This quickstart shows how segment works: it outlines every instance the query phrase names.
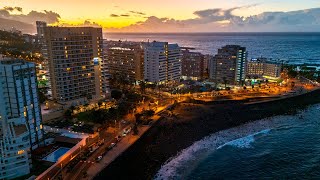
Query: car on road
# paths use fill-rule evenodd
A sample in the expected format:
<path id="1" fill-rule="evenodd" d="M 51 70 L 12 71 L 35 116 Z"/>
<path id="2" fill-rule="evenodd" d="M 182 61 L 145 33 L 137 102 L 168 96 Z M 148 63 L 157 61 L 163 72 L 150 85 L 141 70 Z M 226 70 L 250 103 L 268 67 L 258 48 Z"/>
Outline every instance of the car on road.
<path id="1" fill-rule="evenodd" d="M 117 144 L 115 143 L 111 143 L 109 147 L 108 145 L 108 150 L 110 150 Z"/>
<path id="2" fill-rule="evenodd" d="M 125 132 L 124 132 L 122 133 L 122 137 L 124 137 L 128 134 Z"/>
<path id="3" fill-rule="evenodd" d="M 117 142 L 121 141 L 122 137 L 123 136 L 118 135 L 120 136 L 115 137 L 115 138 Z"/>
<path id="4" fill-rule="evenodd" d="M 130 127 L 126 129 L 125 128 L 124 133 L 129 134 L 131 132 L 132 128 Z"/>
<path id="5" fill-rule="evenodd" d="M 125 120 L 121 120 L 122 125 L 123 124 L 127 124 L 128 122 Z"/>
<path id="6" fill-rule="evenodd" d="M 102 156 L 98 156 L 96 159 L 96 162 L 98 162 L 102 160 Z"/>

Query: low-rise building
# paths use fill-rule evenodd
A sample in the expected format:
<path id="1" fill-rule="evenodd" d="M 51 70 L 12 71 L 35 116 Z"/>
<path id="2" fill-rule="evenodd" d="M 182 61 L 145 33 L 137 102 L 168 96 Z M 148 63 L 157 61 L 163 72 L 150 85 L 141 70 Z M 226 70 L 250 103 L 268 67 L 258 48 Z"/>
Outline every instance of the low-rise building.
<path id="1" fill-rule="evenodd" d="M 250 78 L 263 78 L 261 77 L 270 78 L 279 78 L 281 75 L 281 67 L 282 67 L 281 63 L 265 58 L 258 58 L 256 59 L 252 59 L 248 62 L 247 67 L 247 77 Z"/>

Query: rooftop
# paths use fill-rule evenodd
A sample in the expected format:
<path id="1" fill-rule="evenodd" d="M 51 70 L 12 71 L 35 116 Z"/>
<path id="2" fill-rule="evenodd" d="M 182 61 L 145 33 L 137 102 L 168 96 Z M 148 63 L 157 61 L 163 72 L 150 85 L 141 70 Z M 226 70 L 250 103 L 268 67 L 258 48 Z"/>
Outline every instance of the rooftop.
<path id="1" fill-rule="evenodd" d="M 5 56 L 0 54 L 0 64 L 3 66 L 20 65 L 27 64 L 30 62 L 25 61 L 21 59 L 14 58 L 8 57 Z M 33 64 L 33 63 L 29 63 L 31 64 Z"/>

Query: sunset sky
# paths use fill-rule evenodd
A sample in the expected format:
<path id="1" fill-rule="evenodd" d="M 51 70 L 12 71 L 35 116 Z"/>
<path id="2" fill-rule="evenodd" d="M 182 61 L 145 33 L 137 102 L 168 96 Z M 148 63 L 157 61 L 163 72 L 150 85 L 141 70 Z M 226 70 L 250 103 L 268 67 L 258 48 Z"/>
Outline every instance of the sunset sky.
<path id="1" fill-rule="evenodd" d="M 294 12 L 320 7 L 320 0 L 271 0 L 267 1 L 263 0 L 163 0 L 159 1 L 155 0 L 0 0 L 0 18 L 21 21 L 25 23 L 34 24 L 34 22 L 25 22 L 26 18 L 31 21 L 27 16 L 36 18 L 38 16 L 40 20 L 46 20 L 46 16 L 50 16 L 50 24 L 69 25 L 98 24 L 110 31 L 149 31 L 156 30 L 154 26 L 168 26 L 165 28 L 157 28 L 163 32 L 167 28 L 168 31 L 174 31 L 180 28 L 184 31 L 207 31 L 208 28 L 212 28 L 212 31 L 230 31 L 230 24 L 235 24 L 239 25 L 239 21 L 245 21 L 245 18 L 256 15 L 254 21 L 266 18 L 266 12 L 282 12 L 290 15 Z M 319 20 L 318 9 L 312 13 L 316 22 L 320 24 Z M 7 7 L 18 7 L 22 9 L 10 9 Z M 298 12 L 299 16 L 305 13 L 305 11 Z M 246 30 L 255 29 L 256 27 L 251 27 Z M 286 18 L 281 15 L 281 21 Z M 57 20 L 53 19 L 55 14 Z M 270 14 L 267 14 L 268 18 L 270 18 Z M 9 12 L 9 16 L 5 11 Z"/>

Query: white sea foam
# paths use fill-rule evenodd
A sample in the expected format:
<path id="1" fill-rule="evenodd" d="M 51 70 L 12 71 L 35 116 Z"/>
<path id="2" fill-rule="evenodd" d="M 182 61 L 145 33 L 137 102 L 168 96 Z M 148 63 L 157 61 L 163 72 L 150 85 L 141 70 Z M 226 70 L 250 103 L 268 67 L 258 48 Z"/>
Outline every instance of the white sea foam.
<path id="1" fill-rule="evenodd" d="M 250 148 L 256 137 L 267 134 L 273 129 L 278 130 L 279 127 L 290 127 L 293 123 L 289 120 L 300 121 L 299 116 L 279 116 L 268 118 L 253 122 L 242 125 L 241 126 L 218 132 L 206 137 L 201 140 L 196 142 L 189 147 L 183 150 L 174 157 L 170 159 L 163 165 L 154 178 L 154 179 L 158 180 L 177 179 L 185 179 L 183 178 L 192 168 L 196 167 L 199 162 L 209 154 L 218 149 L 223 150 L 223 147 L 227 146 L 231 146 L 239 148 Z M 314 110 L 319 108 L 319 104 L 314 107 L 312 107 L 305 111 L 301 111 L 299 115 L 305 116 L 307 112 L 306 111 Z"/>
<path id="2" fill-rule="evenodd" d="M 218 147 L 217 149 L 220 149 L 226 146 L 231 146 L 241 148 L 251 148 L 251 144 L 255 141 L 255 136 L 257 135 L 266 134 L 270 132 L 270 129 L 266 129 L 264 130 L 263 130 L 259 132 L 249 135 L 245 137 L 236 139 L 228 142 Z"/>

